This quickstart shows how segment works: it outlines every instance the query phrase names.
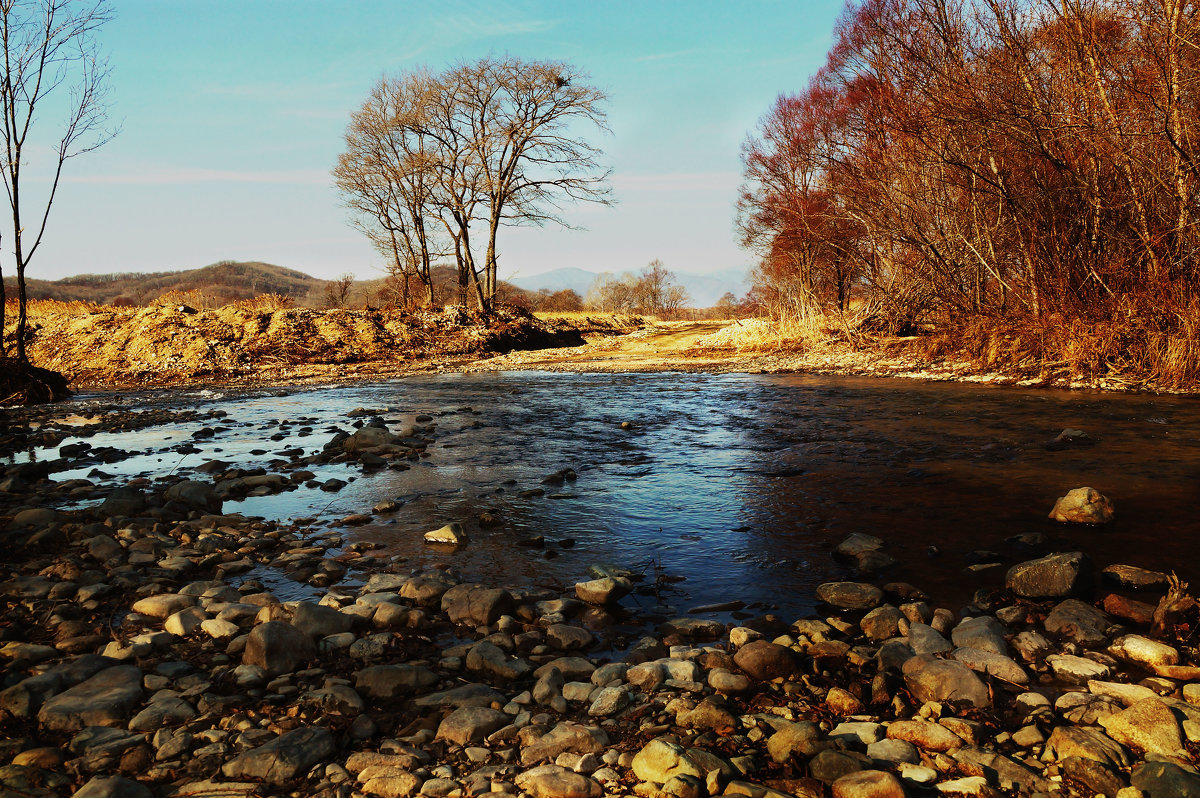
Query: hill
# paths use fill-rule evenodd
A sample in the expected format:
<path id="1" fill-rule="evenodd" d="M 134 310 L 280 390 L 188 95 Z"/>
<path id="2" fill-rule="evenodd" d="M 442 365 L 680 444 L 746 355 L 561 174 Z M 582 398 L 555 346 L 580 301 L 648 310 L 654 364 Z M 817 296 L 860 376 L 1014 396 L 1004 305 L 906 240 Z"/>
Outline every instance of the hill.
<path id="1" fill-rule="evenodd" d="M 27 279 L 27 293 L 34 300 L 82 301 L 119 306 L 145 306 L 166 293 L 200 291 L 200 299 L 189 299 L 189 303 L 205 307 L 215 307 L 265 294 L 277 294 L 290 298 L 295 305 L 314 308 L 326 306 L 326 281 L 295 270 L 260 262 L 221 261 L 201 268 L 177 271 L 148 273 L 136 272 L 79 275 L 53 281 Z M 361 307 L 365 304 L 386 305 L 395 297 L 385 278 L 354 281 L 345 305 L 349 307 Z M 434 268 L 435 306 L 457 303 L 457 274 L 454 268 L 442 266 Z M 527 292 L 501 280 L 499 296 L 506 301 L 517 300 Z M 16 294 L 15 278 L 6 277 L 5 286 L 10 299 Z M 411 290 L 416 294 L 420 289 L 414 279 Z"/>
<path id="2" fill-rule="evenodd" d="M 144 305 L 169 292 L 201 291 L 207 303 L 221 304 L 270 293 L 288 296 L 301 305 L 309 295 L 319 295 L 326 282 L 301 272 L 266 263 L 223 261 L 201 268 L 179 271 L 147 273 L 139 272 L 78 275 L 54 281 L 27 279 L 27 289 L 30 299 L 52 299 L 62 301 L 83 301 L 114 305 Z M 4 281 L 9 296 L 15 295 L 15 279 L 10 277 Z"/>

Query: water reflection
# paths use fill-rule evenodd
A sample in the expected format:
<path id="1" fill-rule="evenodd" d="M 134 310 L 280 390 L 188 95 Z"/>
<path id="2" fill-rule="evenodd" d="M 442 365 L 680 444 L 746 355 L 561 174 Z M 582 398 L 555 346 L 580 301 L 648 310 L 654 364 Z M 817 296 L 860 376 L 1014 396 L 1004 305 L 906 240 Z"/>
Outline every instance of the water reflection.
<path id="1" fill-rule="evenodd" d="M 685 578 L 663 612 L 732 599 L 778 605 L 785 617 L 810 609 L 816 584 L 854 574 L 828 554 L 840 539 L 855 530 L 881 536 L 902 565 L 884 577 L 914 582 L 945 602 L 963 601 L 980 584 L 1000 584 L 1005 567 L 968 575 L 978 549 L 994 550 L 1005 566 L 1028 555 L 1005 542 L 1014 535 L 1038 531 L 1050 537 L 1050 549 L 1084 548 L 1102 565 L 1119 560 L 1191 575 L 1200 553 L 1192 507 L 1200 465 L 1200 418 L 1193 399 L 1104 395 L 871 379 L 773 375 L 483 373 L 408 378 L 390 382 L 243 396 L 169 395 L 158 402 L 226 411 L 212 438 L 191 438 L 206 422 L 172 425 L 88 440 L 138 450 L 139 454 L 101 469 L 114 476 L 181 474 L 213 457 L 239 465 L 277 468 L 280 449 L 320 450 L 335 428 L 349 429 L 348 412 L 357 407 L 377 408 L 398 427 L 428 413 L 437 423 L 431 454 L 405 471 L 364 472 L 346 463 L 312 467 L 318 479 L 341 478 L 350 483 L 336 494 L 308 488 L 226 504 L 227 510 L 280 519 L 362 513 L 384 498 L 404 502 L 397 512 L 346 532 L 346 537 L 384 543 L 380 556 L 405 557 L 410 565 L 450 562 L 488 582 L 564 585 L 583 577 L 588 563 L 609 563 L 650 573 L 656 565 Z M 1056 495 L 1087 484 L 1114 498 L 1118 519 L 1103 530 L 1054 526 L 1045 517 Z M 473 542 L 453 554 L 424 546 L 420 533 L 454 519 L 466 523 Z M 1065 427 L 1085 429 L 1098 443 L 1090 448 L 1049 451 L 1043 445 Z M 570 466 L 579 478 L 560 484 L 541 484 L 543 476 Z M 499 519 L 497 527 L 480 527 L 484 511 Z M 180 455 L 179 443 L 192 442 L 200 451 Z M 544 535 L 545 550 L 521 544 Z M 88 477 L 87 467 L 56 478 Z"/>

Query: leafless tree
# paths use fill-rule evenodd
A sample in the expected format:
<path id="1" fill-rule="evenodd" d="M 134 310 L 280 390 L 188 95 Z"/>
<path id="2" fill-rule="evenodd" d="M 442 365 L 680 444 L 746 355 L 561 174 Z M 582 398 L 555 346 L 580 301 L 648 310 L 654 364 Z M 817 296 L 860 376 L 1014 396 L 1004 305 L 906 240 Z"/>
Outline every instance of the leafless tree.
<path id="1" fill-rule="evenodd" d="M 325 301 L 326 306 L 330 308 L 346 308 L 355 278 L 352 273 L 344 273 L 334 280 L 327 282 L 324 289 Z"/>
<path id="2" fill-rule="evenodd" d="M 41 244 L 67 159 L 96 149 L 111 139 L 116 131 L 106 126 L 108 68 L 95 37 L 102 25 L 113 17 L 104 0 L 0 0 L 0 41 L 4 49 L 4 72 L 0 82 L 0 134 L 3 138 L 2 175 L 11 214 L 11 231 L 18 295 L 18 317 L 16 333 L 16 357 L 20 363 L 28 363 L 24 344 L 27 322 L 25 270 Z M 65 116 L 62 132 L 51 148 L 50 167 L 44 170 L 35 158 L 41 147 L 34 133 L 38 112 L 51 107 Z M 4 327 L 5 294 L 0 274 L 0 332 Z M 36 171 L 27 176 L 22 169 L 36 164 Z M 0 356 L 6 352 L 0 333 Z"/>
<path id="3" fill-rule="evenodd" d="M 452 255 L 458 268 L 460 303 L 472 292 L 481 310 L 490 308 L 498 288 L 498 229 L 505 224 L 565 224 L 560 212 L 568 201 L 609 202 L 608 172 L 599 165 L 601 152 L 580 137 L 581 126 L 606 130 L 602 92 L 587 85 L 585 76 L 567 63 L 530 62 L 508 57 L 460 64 L 434 76 L 420 71 L 381 81 L 347 130 L 347 148 L 333 174 L 361 226 L 396 263 L 416 262 L 426 269 L 433 258 Z M 445 231 L 433 245 L 433 230 Z"/>

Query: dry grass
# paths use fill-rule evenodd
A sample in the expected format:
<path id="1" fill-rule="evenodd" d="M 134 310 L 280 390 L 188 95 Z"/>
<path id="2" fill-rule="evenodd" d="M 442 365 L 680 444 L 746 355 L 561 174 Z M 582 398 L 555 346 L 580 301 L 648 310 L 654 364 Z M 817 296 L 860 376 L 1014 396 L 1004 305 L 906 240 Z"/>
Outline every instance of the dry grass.
<path id="1" fill-rule="evenodd" d="M 107 306 L 87 301 L 31 300 L 27 303 L 27 312 L 29 316 L 42 315 L 52 315 L 81 316 L 103 311 L 108 309 Z M 5 303 L 6 316 L 10 321 L 16 318 L 18 310 L 18 301 L 14 299 Z"/>
<path id="2" fill-rule="evenodd" d="M 147 306 L 187 306 L 199 309 L 209 308 L 212 304 L 211 300 L 205 297 L 202 289 L 196 288 L 188 290 L 168 290 L 149 302 Z"/>
<path id="3" fill-rule="evenodd" d="M 1069 319 L 1054 315 L 1037 320 L 970 319 L 925 340 L 923 353 L 930 358 L 963 357 L 990 371 L 1024 373 L 1045 378 L 1105 379 L 1134 387 L 1151 387 L 1171 389 L 1196 388 L 1200 383 L 1200 301 L 1182 309 L 1158 313 L 1153 317 L 1121 311 L 1106 319 Z"/>
<path id="4" fill-rule="evenodd" d="M 240 309 L 257 312 L 270 312 L 288 309 L 294 306 L 294 300 L 287 295 L 272 293 L 258 295 L 252 298 L 237 301 L 232 304 Z"/>

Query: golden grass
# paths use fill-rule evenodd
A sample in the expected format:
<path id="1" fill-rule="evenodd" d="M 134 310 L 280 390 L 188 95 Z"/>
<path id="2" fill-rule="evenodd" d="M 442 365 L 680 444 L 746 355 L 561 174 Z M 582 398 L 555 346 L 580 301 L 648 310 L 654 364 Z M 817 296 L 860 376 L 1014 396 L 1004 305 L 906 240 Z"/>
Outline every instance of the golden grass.
<path id="1" fill-rule="evenodd" d="M 248 299 L 239 300 L 232 304 L 241 309 L 259 312 L 269 312 L 288 309 L 295 306 L 294 300 L 287 295 L 272 293 L 258 295 Z"/>
<path id="2" fill-rule="evenodd" d="M 27 302 L 27 312 L 29 316 L 40 315 L 57 315 L 78 316 L 87 315 L 109 309 L 107 306 L 92 302 L 76 300 L 66 301 L 40 299 Z M 18 301 L 13 298 L 5 302 L 6 317 L 10 320 L 15 319 L 18 309 Z"/>

